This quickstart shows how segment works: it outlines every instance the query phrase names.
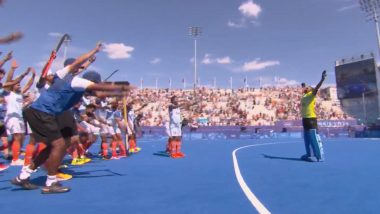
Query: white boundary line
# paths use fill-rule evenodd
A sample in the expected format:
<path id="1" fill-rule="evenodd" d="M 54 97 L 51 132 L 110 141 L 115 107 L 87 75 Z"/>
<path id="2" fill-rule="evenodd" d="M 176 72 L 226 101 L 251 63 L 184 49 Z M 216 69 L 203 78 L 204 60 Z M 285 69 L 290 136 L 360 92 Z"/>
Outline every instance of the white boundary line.
<path id="1" fill-rule="evenodd" d="M 240 147 L 236 149 L 232 152 L 233 162 L 235 174 L 238 182 L 241 188 L 248 199 L 259 213 L 262 214 L 269 214 L 271 213 L 260 201 L 253 193 L 248 186 L 244 180 L 243 176 L 241 174 L 238 162 L 236 156 L 236 152 L 242 149 L 248 148 L 250 147 L 254 147 L 266 145 L 283 144 L 285 144 L 285 142 L 281 142 L 283 143 L 269 143 L 257 144 Z"/>

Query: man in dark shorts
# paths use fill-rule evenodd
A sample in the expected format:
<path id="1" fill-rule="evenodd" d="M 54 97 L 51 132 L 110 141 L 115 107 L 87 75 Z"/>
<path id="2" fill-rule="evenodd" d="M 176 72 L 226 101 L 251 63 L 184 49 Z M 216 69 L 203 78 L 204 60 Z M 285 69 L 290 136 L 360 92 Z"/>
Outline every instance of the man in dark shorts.
<path id="1" fill-rule="evenodd" d="M 316 115 L 315 108 L 315 101 L 317 93 L 323 82 L 327 76 L 326 71 L 323 71 L 321 80 L 320 81 L 315 88 L 308 86 L 304 83 L 302 83 L 303 95 L 301 99 L 301 106 L 302 122 L 304 130 L 304 141 L 306 150 L 306 154 L 300 158 L 307 161 L 315 161 L 315 159 L 318 161 L 323 161 L 323 149 L 321 141 L 319 136 L 317 132 L 318 128 Z"/>

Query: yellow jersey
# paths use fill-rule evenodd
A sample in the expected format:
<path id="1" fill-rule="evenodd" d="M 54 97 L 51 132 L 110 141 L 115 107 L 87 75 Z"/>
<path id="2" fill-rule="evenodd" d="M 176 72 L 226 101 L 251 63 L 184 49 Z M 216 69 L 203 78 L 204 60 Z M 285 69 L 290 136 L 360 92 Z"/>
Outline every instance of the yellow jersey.
<path id="1" fill-rule="evenodd" d="M 303 95 L 301 99 L 301 108 L 302 118 L 316 118 L 315 107 L 315 101 L 316 95 L 314 95 L 312 91 Z"/>

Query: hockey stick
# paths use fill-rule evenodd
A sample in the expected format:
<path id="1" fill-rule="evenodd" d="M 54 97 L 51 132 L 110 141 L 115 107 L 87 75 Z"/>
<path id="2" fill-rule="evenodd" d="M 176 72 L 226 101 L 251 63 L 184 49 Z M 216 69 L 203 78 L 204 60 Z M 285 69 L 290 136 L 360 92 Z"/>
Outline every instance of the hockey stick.
<path id="1" fill-rule="evenodd" d="M 124 127 L 125 135 L 125 146 L 128 153 L 129 153 L 128 150 L 129 152 L 128 132 L 127 128 L 128 124 L 126 123 L 128 123 L 127 118 L 127 101 L 125 95 L 123 98 L 123 113 L 124 121 L 125 129 Z"/>
<path id="2" fill-rule="evenodd" d="M 44 78 L 46 77 L 47 73 L 51 66 L 53 62 L 57 55 L 57 54 L 61 47 L 64 41 L 71 39 L 69 38 L 71 37 L 67 34 L 64 34 L 59 41 L 55 49 L 53 49 L 50 56 L 48 60 L 44 66 L 42 70 L 41 75 L 39 80 L 38 85 L 43 84 Z"/>
<path id="3" fill-rule="evenodd" d="M 115 73 L 119 71 L 119 69 L 117 69 L 111 73 L 104 81 L 106 81 L 112 77 Z"/>

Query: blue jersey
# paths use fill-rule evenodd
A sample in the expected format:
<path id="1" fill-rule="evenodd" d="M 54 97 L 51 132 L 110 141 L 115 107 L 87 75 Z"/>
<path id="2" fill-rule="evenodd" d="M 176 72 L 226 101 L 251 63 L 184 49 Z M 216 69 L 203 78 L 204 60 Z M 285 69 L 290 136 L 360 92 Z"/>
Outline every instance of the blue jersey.
<path id="1" fill-rule="evenodd" d="M 53 82 L 50 87 L 46 91 L 42 92 L 38 99 L 32 103 L 31 108 L 53 115 L 58 115 L 64 111 L 68 110 L 81 100 L 86 88 L 93 83 L 87 80 L 69 74 L 66 68 L 62 69 L 55 74 Z"/>

